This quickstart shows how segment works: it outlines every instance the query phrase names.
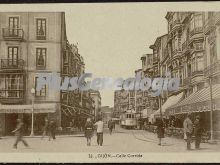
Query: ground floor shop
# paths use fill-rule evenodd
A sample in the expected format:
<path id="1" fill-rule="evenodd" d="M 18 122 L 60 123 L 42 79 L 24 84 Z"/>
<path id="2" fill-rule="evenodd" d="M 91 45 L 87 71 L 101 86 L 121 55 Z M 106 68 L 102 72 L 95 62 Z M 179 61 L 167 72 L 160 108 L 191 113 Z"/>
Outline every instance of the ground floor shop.
<path id="1" fill-rule="evenodd" d="M 209 86 L 208 88 L 204 88 L 192 94 L 186 98 L 176 104 L 172 106 L 167 108 L 165 114 L 168 118 L 171 124 L 175 126 L 176 127 L 183 127 L 183 125 L 182 124 L 188 113 L 191 113 L 191 119 L 194 123 L 196 116 L 200 116 L 200 124 L 204 131 L 206 131 L 210 132 L 211 128 L 211 122 L 213 125 L 213 130 L 214 138 L 220 138 L 220 84 L 216 84 L 212 86 L 212 101 L 211 99 L 210 90 Z M 212 119 L 211 116 L 211 111 L 212 113 Z"/>
<path id="2" fill-rule="evenodd" d="M 16 128 L 16 121 L 18 118 L 22 119 L 22 120 L 24 124 L 24 134 L 26 135 L 30 135 L 31 131 L 32 123 L 32 105 L 1 105 L 0 110 L 0 119 L 1 135 L 5 136 L 8 135 L 13 135 L 12 131 Z M 60 114 L 59 104 L 54 103 L 48 104 L 44 103 L 42 104 L 36 104 L 34 105 L 33 114 L 34 134 L 37 135 L 42 134 L 44 123 L 45 125 L 45 119 L 51 120 L 55 121 L 58 127 L 60 126 L 61 117 Z"/>

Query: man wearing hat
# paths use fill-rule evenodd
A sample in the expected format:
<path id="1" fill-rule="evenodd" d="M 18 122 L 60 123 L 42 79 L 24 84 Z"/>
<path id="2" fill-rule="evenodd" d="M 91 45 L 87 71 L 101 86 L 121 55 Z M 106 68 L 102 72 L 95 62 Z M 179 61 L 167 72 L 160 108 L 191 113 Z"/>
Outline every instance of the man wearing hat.
<path id="1" fill-rule="evenodd" d="M 185 119 L 183 124 L 184 128 L 184 133 L 186 134 L 187 138 L 187 150 L 191 150 L 191 138 L 193 130 L 193 124 L 190 118 L 191 117 L 191 113 L 188 113 L 186 119 Z"/>
<path id="2" fill-rule="evenodd" d="M 199 149 L 200 148 L 201 138 L 201 133 L 202 135 L 200 120 L 200 116 L 196 116 L 196 119 L 194 123 L 195 128 L 194 126 L 195 140 L 195 149 Z"/>

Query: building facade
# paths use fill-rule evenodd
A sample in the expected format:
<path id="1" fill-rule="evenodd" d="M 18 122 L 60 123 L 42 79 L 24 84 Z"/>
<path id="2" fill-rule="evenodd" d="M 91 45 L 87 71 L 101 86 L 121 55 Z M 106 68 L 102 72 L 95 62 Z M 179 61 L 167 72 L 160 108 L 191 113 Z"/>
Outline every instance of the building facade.
<path id="1" fill-rule="evenodd" d="M 66 35 L 65 12 L 0 12 L 0 61 L 1 59 L 0 68 L 0 120 L 3 130 L 3 135 L 10 135 L 12 130 L 15 128 L 17 118 L 22 118 L 26 126 L 25 130 L 26 134 L 30 134 L 32 119 L 32 111 L 34 115 L 34 133 L 41 133 L 45 118 L 56 121 L 58 127 L 62 126 L 62 116 L 64 116 L 62 104 L 71 105 L 71 102 L 77 102 L 79 101 L 69 99 L 71 95 L 71 92 L 50 90 L 46 84 L 40 91 L 35 90 L 37 79 L 37 73 L 50 73 L 57 72 L 61 77 L 66 76 L 71 76 L 83 73 L 84 69 L 84 65 L 82 57 L 80 55 L 76 55 L 77 49 L 74 45 L 69 44 Z"/>

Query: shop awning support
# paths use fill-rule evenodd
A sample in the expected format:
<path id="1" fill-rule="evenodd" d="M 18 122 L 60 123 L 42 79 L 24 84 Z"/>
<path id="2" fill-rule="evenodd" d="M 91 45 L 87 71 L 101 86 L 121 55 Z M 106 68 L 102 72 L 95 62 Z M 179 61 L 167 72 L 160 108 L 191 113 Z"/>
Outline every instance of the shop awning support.
<path id="1" fill-rule="evenodd" d="M 210 131 L 211 135 L 210 140 L 209 142 L 213 144 L 217 143 L 214 141 L 213 132 L 214 134 L 213 125 L 213 104 L 212 89 L 212 78 L 210 75 L 209 79 L 210 93 Z"/>

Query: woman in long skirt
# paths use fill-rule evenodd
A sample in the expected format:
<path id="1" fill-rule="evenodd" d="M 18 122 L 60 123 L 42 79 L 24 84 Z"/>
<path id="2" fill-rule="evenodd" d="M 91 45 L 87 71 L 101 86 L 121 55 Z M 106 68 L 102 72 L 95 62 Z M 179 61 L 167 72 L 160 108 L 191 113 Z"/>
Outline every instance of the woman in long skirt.
<path id="1" fill-rule="evenodd" d="M 164 139 L 164 124 L 161 118 L 159 120 L 158 118 L 157 125 L 157 134 L 159 142 L 158 145 L 161 145 L 161 141 L 163 137 Z"/>
<path id="2" fill-rule="evenodd" d="M 87 140 L 87 146 L 90 146 L 91 144 L 91 140 L 93 133 L 93 124 L 90 118 L 88 118 L 85 125 L 85 136 Z"/>

